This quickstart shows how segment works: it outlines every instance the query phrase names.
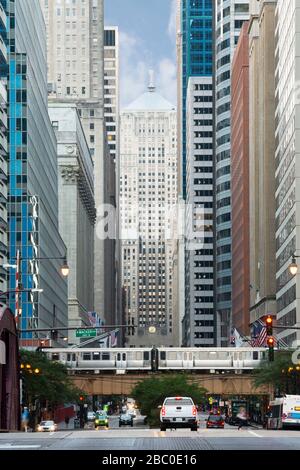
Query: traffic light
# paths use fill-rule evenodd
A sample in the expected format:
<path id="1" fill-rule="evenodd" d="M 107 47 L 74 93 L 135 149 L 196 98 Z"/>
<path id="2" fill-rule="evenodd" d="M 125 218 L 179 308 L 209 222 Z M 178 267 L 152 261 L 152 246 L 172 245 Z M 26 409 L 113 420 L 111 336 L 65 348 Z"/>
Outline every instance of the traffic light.
<path id="1" fill-rule="evenodd" d="M 271 316 L 269 314 L 266 320 L 266 331 L 268 336 L 272 336 L 273 332 L 273 320 Z"/>
<path id="2" fill-rule="evenodd" d="M 54 329 L 52 329 L 50 335 L 51 335 L 51 339 L 56 341 L 58 337 L 58 331 Z"/>
<path id="3" fill-rule="evenodd" d="M 84 396 L 81 395 L 79 398 L 80 402 L 82 403 L 84 400 Z"/>
<path id="4" fill-rule="evenodd" d="M 269 349 L 269 362 L 274 361 L 274 339 L 273 337 L 269 337 L 267 340 L 267 344 Z"/>

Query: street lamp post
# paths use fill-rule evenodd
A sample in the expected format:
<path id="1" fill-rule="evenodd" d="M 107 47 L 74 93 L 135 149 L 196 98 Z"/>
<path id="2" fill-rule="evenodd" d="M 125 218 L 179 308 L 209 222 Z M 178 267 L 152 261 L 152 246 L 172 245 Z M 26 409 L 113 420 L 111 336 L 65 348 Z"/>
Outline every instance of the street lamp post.
<path id="1" fill-rule="evenodd" d="M 294 254 L 293 253 L 292 260 L 292 261 L 289 266 L 289 270 L 292 276 L 295 276 L 297 274 L 298 270 L 298 266 L 297 261 L 296 259 L 300 257 Z"/>

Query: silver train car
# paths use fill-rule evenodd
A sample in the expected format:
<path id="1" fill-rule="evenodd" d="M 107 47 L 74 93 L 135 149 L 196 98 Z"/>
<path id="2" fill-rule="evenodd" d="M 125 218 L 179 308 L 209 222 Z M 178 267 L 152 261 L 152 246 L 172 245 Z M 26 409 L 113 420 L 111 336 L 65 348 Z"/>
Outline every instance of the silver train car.
<path id="1" fill-rule="evenodd" d="M 152 370 L 153 355 L 153 348 L 95 348 L 91 349 L 83 348 L 74 348 L 70 349 L 66 348 L 50 348 L 48 349 L 42 349 L 49 359 L 61 362 L 61 363 L 71 369 L 80 371 L 99 370 L 99 371 L 124 369 L 129 370 Z"/>
<path id="2" fill-rule="evenodd" d="M 157 348 L 158 357 L 157 362 L 158 366 L 158 370 L 179 370 L 183 369 L 194 370 L 206 370 L 210 369 L 215 370 L 251 370 L 259 366 L 261 362 L 266 358 L 266 348 Z"/>
<path id="3" fill-rule="evenodd" d="M 69 368 L 75 371 L 95 371 L 96 373 L 102 371 L 115 371 L 119 370 L 128 371 L 143 371 L 186 370 L 192 371 L 203 370 L 218 371 L 222 370 L 226 371 L 235 370 L 249 371 L 259 366 L 262 361 L 266 359 L 267 350 L 263 348 L 164 348 L 112 348 L 108 349 L 102 348 L 97 349 L 79 348 L 56 348 L 42 349 L 49 359 L 61 362 Z"/>

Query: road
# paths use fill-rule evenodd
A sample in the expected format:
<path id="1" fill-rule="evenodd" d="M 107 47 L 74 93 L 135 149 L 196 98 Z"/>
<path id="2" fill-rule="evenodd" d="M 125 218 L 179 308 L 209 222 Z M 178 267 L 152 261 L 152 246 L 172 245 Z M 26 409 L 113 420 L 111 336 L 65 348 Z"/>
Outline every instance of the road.
<path id="1" fill-rule="evenodd" d="M 110 422 L 110 429 L 101 429 L 97 431 L 93 429 L 79 430 L 63 430 L 51 433 L 18 433 L 0 434 L 0 451 L 5 450 L 114 450 L 172 450 L 176 451 L 201 450 L 296 450 L 300 450 L 300 430 L 289 430 L 281 431 L 250 428 L 245 428 L 239 431 L 236 427 L 226 425 L 225 429 L 206 429 L 204 419 L 200 421 L 200 427 L 196 433 L 186 429 L 162 432 L 158 429 L 148 429 L 142 426 L 118 428 L 118 417 L 111 417 Z"/>

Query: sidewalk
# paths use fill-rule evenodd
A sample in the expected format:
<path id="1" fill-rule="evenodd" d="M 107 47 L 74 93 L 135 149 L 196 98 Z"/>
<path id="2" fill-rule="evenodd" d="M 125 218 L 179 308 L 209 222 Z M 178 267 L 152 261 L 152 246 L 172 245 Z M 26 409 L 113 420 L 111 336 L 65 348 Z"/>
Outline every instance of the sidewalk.
<path id="1" fill-rule="evenodd" d="M 58 422 L 57 430 L 74 430 L 74 418 L 70 418 L 68 425 L 63 421 L 59 423 Z"/>

